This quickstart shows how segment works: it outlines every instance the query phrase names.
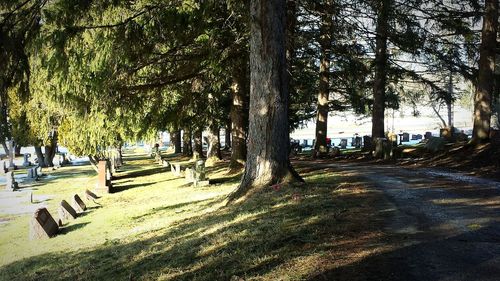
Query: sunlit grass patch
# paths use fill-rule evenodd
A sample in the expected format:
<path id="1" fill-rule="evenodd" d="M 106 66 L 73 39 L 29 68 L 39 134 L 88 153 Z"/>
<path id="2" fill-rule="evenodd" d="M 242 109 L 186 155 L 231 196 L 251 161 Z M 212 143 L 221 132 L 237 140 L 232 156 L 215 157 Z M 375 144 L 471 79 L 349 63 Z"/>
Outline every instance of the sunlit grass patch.
<path id="1" fill-rule="evenodd" d="M 228 280 L 237 276 L 249 280 L 300 280 L 314 275 L 316 271 L 334 268 L 354 257 L 346 257 L 359 246 L 353 241 L 373 231 L 375 223 L 368 221 L 373 214 L 369 209 L 377 199 L 377 195 L 361 188 L 336 188 L 346 179 L 328 170 L 304 173 L 306 185 L 285 185 L 278 189 L 266 188 L 242 203 L 226 206 L 226 196 L 238 185 L 239 175 L 227 175 L 227 163 L 221 162 L 211 168 L 208 176 L 215 183 L 207 187 L 197 188 L 185 184 L 184 179 L 175 179 L 169 171 L 161 170 L 157 173 L 146 172 L 159 167 L 144 155 L 136 155 L 125 160 L 127 164 L 117 176 L 116 186 L 124 187 L 120 192 L 104 196 L 98 201 L 101 206 L 90 203 L 91 210 L 84 216 L 68 224 L 70 231 L 51 240 L 27 241 L 28 216 L 19 217 L 7 225 L 10 236 L 0 236 L 0 251 L 11 249 L 8 241 L 15 241 L 18 255 L 11 253 L 3 254 L 0 271 L 0 279 L 9 280 L 19 276 L 29 279 L 49 280 L 60 279 L 117 280 Z M 76 191 L 81 191 L 95 183 L 95 176 L 91 172 L 46 183 L 37 191 L 53 193 L 56 199 L 49 201 L 52 214 L 59 198 L 67 198 Z M 337 254 L 339 258 L 331 258 Z"/>

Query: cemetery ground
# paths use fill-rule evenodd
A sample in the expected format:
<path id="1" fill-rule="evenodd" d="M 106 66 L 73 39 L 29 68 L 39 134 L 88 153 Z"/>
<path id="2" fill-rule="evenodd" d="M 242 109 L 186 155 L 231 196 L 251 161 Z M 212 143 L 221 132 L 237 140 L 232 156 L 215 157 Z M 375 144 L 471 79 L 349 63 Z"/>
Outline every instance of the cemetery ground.
<path id="1" fill-rule="evenodd" d="M 307 182 L 302 185 L 278 185 L 261 191 L 244 202 L 226 206 L 226 197 L 238 184 L 240 174 L 227 174 L 227 161 L 206 169 L 212 185 L 197 188 L 186 184 L 184 178 L 175 178 L 169 169 L 159 166 L 144 154 L 126 154 L 125 163 L 113 182 L 117 192 L 104 196 L 94 202 L 85 201 L 89 208 L 82 216 L 66 224 L 59 235 L 50 239 L 30 241 L 28 237 L 28 224 L 31 213 L 0 216 L 4 223 L 0 227 L 0 280 L 308 280 L 498 280 L 500 273 L 500 184 L 486 179 L 473 181 L 436 174 L 436 170 L 365 163 L 337 162 L 326 159 L 294 161 L 294 165 Z M 33 189 L 35 203 L 46 204 L 52 215 L 57 217 L 57 208 L 60 201 L 94 188 L 97 177 L 89 165 L 64 167 L 54 171 L 33 186 L 20 189 Z M 26 192 L 24 205 L 30 205 Z M 188 159 L 176 158 L 169 160 L 184 161 Z"/>

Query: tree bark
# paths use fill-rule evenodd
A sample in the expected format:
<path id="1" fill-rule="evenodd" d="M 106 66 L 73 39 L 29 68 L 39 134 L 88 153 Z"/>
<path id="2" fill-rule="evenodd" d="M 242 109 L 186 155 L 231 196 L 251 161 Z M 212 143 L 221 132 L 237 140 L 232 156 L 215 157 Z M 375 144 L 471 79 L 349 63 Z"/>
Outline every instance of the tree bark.
<path id="1" fill-rule="evenodd" d="M 214 124 L 209 127 L 208 140 L 208 146 L 207 157 L 208 159 L 212 159 L 216 158 L 220 160 L 222 159 L 222 157 L 220 147 L 220 130 L 218 126 Z"/>
<path id="2" fill-rule="evenodd" d="M 319 43 L 321 50 L 321 54 L 319 76 L 319 89 L 317 101 L 316 129 L 315 134 L 316 139 L 314 148 L 313 157 L 323 154 L 327 152 L 327 129 L 328 125 L 329 103 L 330 64 L 332 41 L 331 35 L 332 33 L 333 22 L 331 10 L 333 4 L 333 0 L 325 0 L 322 9 L 320 33 Z"/>
<path id="3" fill-rule="evenodd" d="M 225 145 L 224 149 L 230 149 L 231 147 L 231 139 L 232 123 L 231 119 L 228 119 L 226 124 L 225 131 Z"/>
<path id="4" fill-rule="evenodd" d="M 385 93 L 387 77 L 387 62 L 388 58 L 387 53 L 387 48 L 388 32 L 389 26 L 388 22 L 391 0 L 381 0 L 377 2 L 377 9 L 376 38 L 375 61 L 374 60 L 375 74 L 373 88 L 372 128 L 372 138 L 381 138 L 385 136 L 384 124 L 385 102 Z"/>
<path id="5" fill-rule="evenodd" d="M 15 146 L 15 156 L 21 156 L 21 152 L 22 146 L 17 144 Z"/>
<path id="6" fill-rule="evenodd" d="M 246 157 L 247 146 L 246 145 L 246 131 L 248 115 L 245 109 L 245 106 L 248 89 L 247 84 L 247 59 L 240 61 L 236 68 L 233 71 L 233 83 L 231 89 L 232 96 L 231 113 L 231 117 L 232 127 L 231 131 L 232 137 L 232 143 L 231 158 L 229 168 L 232 170 L 236 170 L 243 167 Z"/>
<path id="7" fill-rule="evenodd" d="M 202 135 L 202 129 L 196 129 L 194 133 L 194 152 L 197 153 L 199 158 L 204 158 L 203 149 L 202 142 L 203 144 Z"/>
<path id="8" fill-rule="evenodd" d="M 57 141 L 58 137 L 57 135 L 57 131 L 55 131 L 54 130 L 53 135 L 50 139 L 50 144 L 45 146 L 44 162 L 47 167 L 53 167 L 53 160 L 55 156 L 57 149 Z"/>
<path id="9" fill-rule="evenodd" d="M 229 202 L 245 197 L 258 189 L 268 186 L 298 180 L 303 181 L 293 169 L 289 160 L 289 135 L 288 112 L 289 90 L 285 48 L 286 0 L 280 0 L 271 1 L 265 0 L 251 0 L 250 60 L 251 78 L 249 119 L 248 152 L 243 178 L 239 186 L 229 197 Z"/>
<path id="10" fill-rule="evenodd" d="M 485 12 L 483 17 L 482 40 L 480 48 L 479 71 L 474 103 L 474 123 L 472 140 L 471 142 L 475 144 L 484 143 L 489 141 L 491 118 L 491 106 L 493 91 L 495 63 L 495 55 L 498 20 L 498 0 L 485 0 Z"/>
<path id="11" fill-rule="evenodd" d="M 186 128 L 183 131 L 183 147 L 182 152 L 184 156 L 192 156 L 193 152 L 191 133 L 190 129 Z"/>
<path id="12" fill-rule="evenodd" d="M 38 164 L 41 167 L 47 167 L 45 163 L 44 157 L 41 146 L 34 146 L 34 149 L 37 156 Z"/>
<path id="13" fill-rule="evenodd" d="M 174 148 L 174 153 L 177 154 L 182 152 L 181 147 L 182 149 L 182 145 L 181 136 L 180 130 L 174 130 L 170 132 L 170 142 L 171 144 Z"/>

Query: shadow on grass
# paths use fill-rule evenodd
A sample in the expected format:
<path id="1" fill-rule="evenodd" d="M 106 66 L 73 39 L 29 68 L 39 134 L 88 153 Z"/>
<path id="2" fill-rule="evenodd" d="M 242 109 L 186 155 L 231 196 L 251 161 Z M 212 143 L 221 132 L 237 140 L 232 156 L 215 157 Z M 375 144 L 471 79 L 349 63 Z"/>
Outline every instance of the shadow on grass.
<path id="1" fill-rule="evenodd" d="M 85 223 L 72 224 L 62 227 L 59 235 L 64 235 L 70 233 L 70 232 L 78 230 L 84 227 L 89 224 L 89 222 L 85 222 Z"/>
<path id="2" fill-rule="evenodd" d="M 140 177 L 152 175 L 160 173 L 168 172 L 169 170 L 168 168 L 162 167 L 157 167 L 159 168 L 155 168 L 144 170 L 134 171 L 121 173 L 120 175 L 116 176 L 113 177 L 114 180 L 120 180 L 124 179 Z"/>
<path id="3" fill-rule="evenodd" d="M 359 207 L 359 202 L 364 202 L 363 206 L 373 206 L 378 194 L 370 193 L 336 193 L 333 188 L 323 187 L 288 187 L 280 190 L 266 189 L 256 194 L 242 203 L 222 208 L 215 211 L 180 221 L 144 235 L 139 235 L 137 240 L 119 241 L 110 245 L 106 244 L 90 250 L 77 251 L 70 253 L 51 253 L 33 257 L 7 265 L 0 269 L 0 274 L 8 278 L 21 276 L 25 279 L 72 279 L 79 278 L 81 272 L 86 272 L 85 278 L 91 280 L 165 279 L 188 280 L 230 280 L 234 275 L 246 278 L 261 276 L 267 274 L 278 274 L 268 279 L 275 279 L 288 272 L 289 263 L 307 261 L 321 265 L 322 261 L 316 259 L 339 246 L 332 241 L 344 242 L 349 251 L 358 246 L 355 238 L 367 235 L 375 230 L 378 222 L 374 217 L 375 212 Z M 153 209 L 138 219 L 153 215 L 171 215 L 172 209 L 183 208 L 204 208 L 213 204 L 220 204 L 225 198 L 220 196 L 212 199 L 175 204 Z M 310 273 L 304 268 L 304 272 L 292 273 L 293 279 L 300 279 Z M 336 179 L 331 178 L 327 180 L 332 187 L 335 183 Z"/>

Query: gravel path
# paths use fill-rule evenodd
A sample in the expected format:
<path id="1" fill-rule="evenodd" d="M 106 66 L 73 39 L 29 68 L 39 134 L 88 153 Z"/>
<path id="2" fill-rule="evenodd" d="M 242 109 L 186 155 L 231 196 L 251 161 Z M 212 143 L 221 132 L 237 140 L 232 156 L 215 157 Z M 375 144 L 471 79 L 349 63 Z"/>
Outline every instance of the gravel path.
<path id="1" fill-rule="evenodd" d="M 357 272 L 351 280 L 500 280 L 500 186 L 499 182 L 430 169 L 412 169 L 390 166 L 355 165 L 347 164 L 326 164 L 325 167 L 333 168 L 340 173 L 350 173 L 359 177 L 377 190 L 382 191 L 388 202 L 385 206 L 378 206 L 380 215 L 385 217 L 385 240 L 381 242 L 390 245 L 392 250 L 371 256 L 356 264 L 330 272 L 328 279 L 338 276 L 346 276 L 346 272 Z"/>

